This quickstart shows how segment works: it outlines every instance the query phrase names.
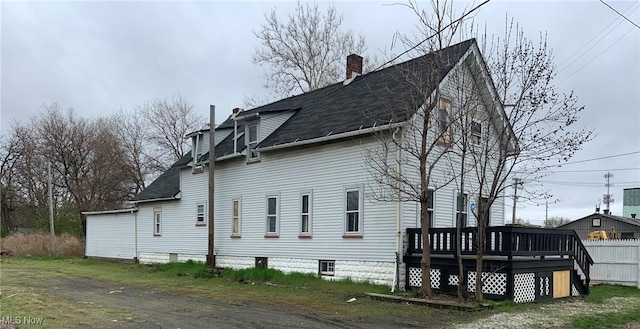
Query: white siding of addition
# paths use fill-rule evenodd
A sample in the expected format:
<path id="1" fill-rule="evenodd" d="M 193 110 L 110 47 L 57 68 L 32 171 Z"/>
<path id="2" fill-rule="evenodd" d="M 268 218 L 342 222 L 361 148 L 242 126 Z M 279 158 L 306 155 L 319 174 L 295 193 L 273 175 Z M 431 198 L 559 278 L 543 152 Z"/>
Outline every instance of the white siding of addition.
<path id="1" fill-rule="evenodd" d="M 158 262 L 164 259 L 169 260 L 169 254 L 177 254 L 178 259 L 185 260 L 186 255 L 193 255 L 186 258 L 198 260 L 207 255 L 208 226 L 197 226 L 197 204 L 205 204 L 205 219 L 208 213 L 207 175 L 203 173 L 195 174 L 188 167 L 181 171 L 181 199 L 177 200 L 143 203 L 139 203 L 138 220 L 138 253 L 141 262 Z M 162 215 L 161 236 L 154 236 L 153 214 L 155 208 L 160 208 Z"/>
<path id="2" fill-rule="evenodd" d="M 135 213 L 127 213 L 99 214 L 86 215 L 86 240 L 85 255 L 89 257 L 99 257 L 121 259 L 132 259 L 135 257 L 134 246 L 134 219 Z"/>
<path id="3" fill-rule="evenodd" d="M 259 141 L 261 141 L 270 135 L 274 131 L 279 127 L 292 116 L 296 112 L 292 111 L 287 112 L 261 114 L 259 128 L 260 130 L 258 135 L 259 137 Z"/>

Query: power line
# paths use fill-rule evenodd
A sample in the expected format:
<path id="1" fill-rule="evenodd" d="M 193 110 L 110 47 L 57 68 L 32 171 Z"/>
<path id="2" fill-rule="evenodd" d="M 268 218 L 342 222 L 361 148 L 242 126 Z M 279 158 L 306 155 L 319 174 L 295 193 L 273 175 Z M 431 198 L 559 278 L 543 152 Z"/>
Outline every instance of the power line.
<path id="1" fill-rule="evenodd" d="M 472 13 L 490 1 L 491 0 L 485 0 L 485 1 L 464 14 L 459 18 L 451 22 L 442 28 L 418 43 L 413 46 L 409 49 L 403 52 L 392 59 L 384 63 L 370 72 L 371 73 L 379 70 L 388 64 L 393 62 L 402 56 L 415 49 L 425 42 L 436 36 L 450 27 L 456 23 L 464 19 Z M 324 95 L 319 96 L 309 101 L 308 105 L 325 98 L 337 92 L 346 86 L 343 84 L 337 88 L 330 92 Z M 353 83 L 358 83 L 361 79 L 355 79 Z"/>
<path id="2" fill-rule="evenodd" d="M 565 58 L 562 62 L 558 64 L 558 72 L 564 71 L 585 55 L 619 26 L 623 22 L 619 17 L 615 17 L 608 25 L 586 43 L 576 51 L 569 56 Z M 628 13 L 626 14 L 631 14 L 637 10 L 640 6 L 636 6 L 640 4 L 640 3 L 634 2 L 624 11 Z M 590 46 L 585 51 L 578 55 L 586 46 Z M 572 61 L 565 66 L 567 67 L 560 68 L 566 63 L 570 61 Z M 634 10 L 629 11 L 629 10 L 635 6 Z M 590 44 L 595 41 L 595 44 Z"/>
<path id="3" fill-rule="evenodd" d="M 415 49 L 432 38 L 436 36 L 453 25 L 464 19 L 472 13 L 490 1 L 491 0 L 485 0 L 485 1 L 469 11 L 463 15 L 459 18 L 451 22 L 445 26 L 441 29 L 437 31 L 432 35 L 426 38 L 398 55 L 382 64 L 372 71 L 376 71 L 398 59 L 404 55 Z"/>
<path id="4" fill-rule="evenodd" d="M 579 68 L 572 73 L 567 76 L 557 84 L 560 84 L 567 80 L 581 70 L 592 62 L 599 57 L 608 51 L 616 44 L 623 39 L 626 35 L 630 33 L 633 29 L 629 29 L 627 32 L 622 35 L 616 40 L 601 52 Z"/>
<path id="5" fill-rule="evenodd" d="M 595 172 L 614 171 L 625 171 L 636 170 L 640 170 L 640 166 L 636 168 L 627 168 L 607 169 L 596 169 L 576 170 L 566 170 L 552 171 L 555 173 L 568 173 L 587 172 Z"/>
<path id="6" fill-rule="evenodd" d="M 600 160 L 612 158 L 625 156 L 629 155 L 638 154 L 640 153 L 640 151 L 633 151 L 635 152 L 631 152 L 620 154 L 612 155 L 601 157 L 589 159 L 570 162 L 559 164 L 553 165 L 548 166 L 550 167 L 561 167 L 565 165 L 581 163 Z"/>
<path id="7" fill-rule="evenodd" d="M 558 72 L 563 71 L 585 55 L 607 36 L 609 33 L 619 26 L 623 22 L 617 17 L 612 21 L 603 29 L 586 43 L 576 51 L 562 61 L 558 65 Z M 637 10 L 640 6 L 636 6 L 636 5 L 640 3 L 634 2 L 624 11 L 628 14 L 631 14 Z M 575 56 L 579 53 L 586 47 L 590 45 L 595 39 L 598 39 L 595 44 L 592 45 L 587 49 L 580 55 L 576 57 Z M 561 67 L 570 60 L 572 61 L 564 68 L 559 68 Z M 629 11 L 633 6 L 637 7 L 629 12 Z M 616 25 L 609 29 L 614 23 Z M 601 34 L 602 36 L 598 38 Z M 608 32 L 608 30 L 612 30 Z"/>
<path id="8" fill-rule="evenodd" d="M 626 20 L 635 26 L 639 29 L 640 29 L 640 25 L 637 24 L 625 16 L 614 8 L 608 4 L 603 0 L 600 0 L 601 4 L 602 3 L 619 15 Z"/>

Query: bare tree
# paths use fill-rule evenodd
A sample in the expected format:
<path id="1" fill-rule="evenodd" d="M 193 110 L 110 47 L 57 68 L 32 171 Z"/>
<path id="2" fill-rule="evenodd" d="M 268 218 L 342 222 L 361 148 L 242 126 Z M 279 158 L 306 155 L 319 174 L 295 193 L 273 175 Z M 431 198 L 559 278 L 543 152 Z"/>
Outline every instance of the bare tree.
<path id="1" fill-rule="evenodd" d="M 145 153 L 152 157 L 157 167 L 167 169 L 171 164 L 185 155 L 189 151 L 190 146 L 184 138 L 185 135 L 199 129 L 204 128 L 205 120 L 203 116 L 197 114 L 193 109 L 193 105 L 189 103 L 186 99 L 178 95 L 170 99 L 156 99 L 144 104 L 134 106 L 134 110 L 140 113 L 146 125 L 146 137 L 151 145 L 156 148 Z"/>
<path id="2" fill-rule="evenodd" d="M 555 228 L 557 227 L 571 222 L 571 218 L 557 216 L 553 216 L 546 219 L 544 223 L 544 227 L 549 228 Z"/>
<path id="3" fill-rule="evenodd" d="M 257 49 L 253 58 L 254 63 L 268 68 L 265 78 L 265 87 L 277 97 L 287 97 L 297 93 L 301 93 L 320 88 L 338 81 L 344 76 L 344 65 L 347 55 L 354 53 L 363 54 L 365 50 L 365 38 L 349 30 L 345 30 L 341 28 L 343 17 L 337 13 L 335 8 L 331 6 L 323 14 L 315 3 L 304 3 L 298 2 L 294 12 L 288 16 L 287 21 L 279 18 L 275 9 L 265 16 L 265 23 L 261 25 L 260 31 L 253 34 L 262 42 Z"/>
<path id="4" fill-rule="evenodd" d="M 434 175 L 435 171 L 442 170 L 441 162 L 451 152 L 452 141 L 451 128 L 454 121 L 450 116 L 443 120 L 442 111 L 452 116 L 450 105 L 442 96 L 441 80 L 455 65 L 445 53 L 443 49 L 450 45 L 456 32 L 461 25 L 461 19 L 455 19 L 450 7 L 434 2 L 433 14 L 419 8 L 416 2 L 411 2 L 407 5 L 429 29 L 419 30 L 421 42 L 416 46 L 416 36 L 399 35 L 398 39 L 410 50 L 406 52 L 421 59 L 396 66 L 390 75 L 400 83 L 408 86 L 403 93 L 395 92 L 392 98 L 390 112 L 399 114 L 390 121 L 401 122 L 396 129 L 381 131 L 374 135 L 377 141 L 376 146 L 365 148 L 365 157 L 366 165 L 375 183 L 373 197 L 378 200 L 397 202 L 415 201 L 419 206 L 423 252 L 421 261 L 422 277 L 422 293 L 428 298 L 432 298 L 431 281 L 431 257 L 429 229 L 432 225 L 432 219 L 428 210 L 433 201 L 433 193 L 440 188 L 449 184 L 455 179 L 455 173 L 451 171 L 444 175 Z"/>
<path id="5" fill-rule="evenodd" d="M 489 75 L 482 70 L 470 71 L 472 79 L 481 83 L 476 85 L 486 87 L 466 90 L 467 102 L 460 100 L 466 118 L 455 127 L 460 133 L 459 148 L 467 148 L 474 174 L 466 176 L 473 180 L 479 198 L 477 211 L 473 212 L 478 230 L 477 242 L 475 295 L 476 301 L 482 301 L 484 243 L 486 229 L 489 224 L 490 210 L 496 201 L 504 197 L 505 190 L 512 187 L 514 174 L 524 181 L 537 181 L 550 173 L 549 165 L 567 161 L 587 142 L 592 139 L 592 132 L 583 128 L 574 128 L 584 107 L 578 105 L 577 97 L 573 93 L 559 94 L 554 83 L 555 67 L 544 35 L 535 43 L 527 39 L 521 29 L 512 23 L 507 25 L 504 39 L 495 42 L 488 48 L 484 45 L 487 62 L 478 65 L 488 67 Z M 529 189 L 529 198 L 545 198 L 545 192 Z M 457 85 L 470 87 L 474 84 L 457 81 Z M 478 100 L 485 100 L 479 105 Z"/>

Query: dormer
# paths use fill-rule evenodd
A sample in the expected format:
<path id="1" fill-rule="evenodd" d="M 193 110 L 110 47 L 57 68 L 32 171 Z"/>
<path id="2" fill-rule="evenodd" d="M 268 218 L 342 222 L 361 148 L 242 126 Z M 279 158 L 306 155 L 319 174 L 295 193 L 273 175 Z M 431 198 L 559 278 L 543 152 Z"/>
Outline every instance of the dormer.
<path id="1" fill-rule="evenodd" d="M 192 159 L 191 164 L 193 168 L 194 172 L 202 169 L 202 163 L 201 159 L 204 154 L 209 150 L 209 130 L 207 129 L 196 131 L 184 136 L 191 139 L 191 149 Z"/>
<path id="2" fill-rule="evenodd" d="M 286 122 L 296 111 L 290 109 L 274 110 L 267 110 L 259 111 L 256 109 L 245 111 L 238 109 L 234 109 L 231 118 L 233 126 L 234 141 L 239 142 L 234 144 L 234 154 L 241 154 L 242 149 L 248 163 L 255 163 L 260 161 L 260 150 L 259 143 Z M 244 147 L 238 146 L 236 144 L 244 145 Z"/>

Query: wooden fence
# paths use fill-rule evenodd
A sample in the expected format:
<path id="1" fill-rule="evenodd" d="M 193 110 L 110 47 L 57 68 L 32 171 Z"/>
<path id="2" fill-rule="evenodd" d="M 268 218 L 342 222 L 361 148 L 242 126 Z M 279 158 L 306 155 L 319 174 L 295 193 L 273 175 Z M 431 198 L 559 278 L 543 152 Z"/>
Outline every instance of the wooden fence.
<path id="1" fill-rule="evenodd" d="M 590 278 L 592 282 L 598 282 L 640 287 L 640 240 L 607 240 L 589 241 L 583 240 L 584 245 L 594 262 L 591 268 Z"/>

